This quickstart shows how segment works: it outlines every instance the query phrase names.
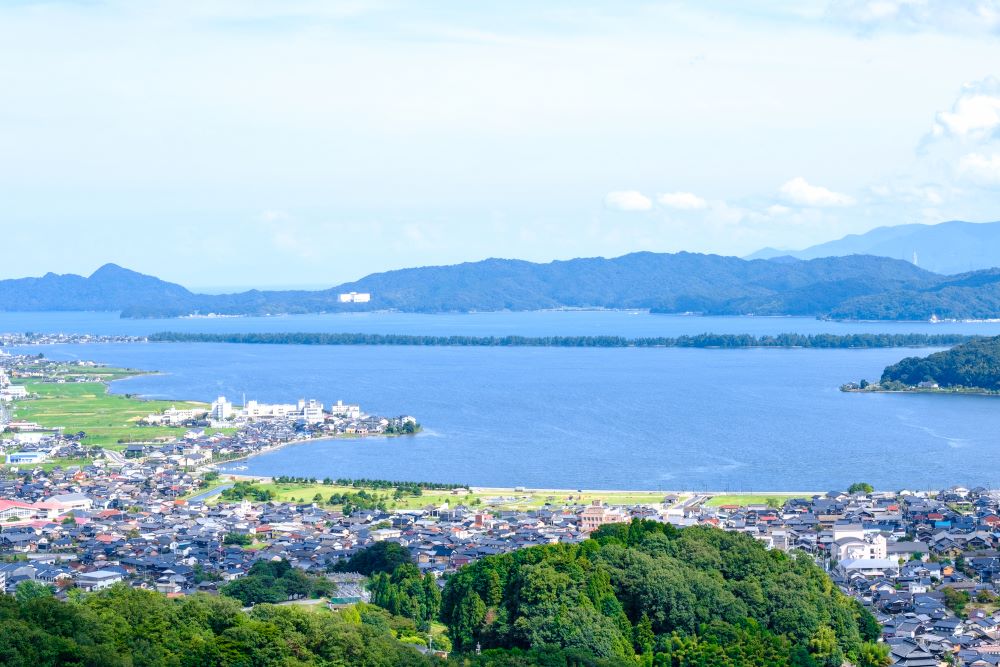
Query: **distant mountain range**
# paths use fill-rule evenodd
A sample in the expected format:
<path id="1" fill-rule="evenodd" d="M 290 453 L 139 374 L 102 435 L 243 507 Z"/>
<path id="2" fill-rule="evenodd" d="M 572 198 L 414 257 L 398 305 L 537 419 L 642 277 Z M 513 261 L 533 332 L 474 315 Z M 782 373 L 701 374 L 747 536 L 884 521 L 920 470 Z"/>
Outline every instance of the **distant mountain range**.
<path id="1" fill-rule="evenodd" d="M 374 274 L 327 290 L 257 291 L 218 295 L 196 294 L 181 286 L 109 264 L 87 277 L 49 273 L 42 277 L 0 281 L 0 310 L 90 310 L 119 311 L 127 318 L 169 317 L 197 314 L 250 315 L 387 310 L 418 312 L 529 310 L 561 308 L 633 308 L 665 313 L 804 315 L 854 319 L 1000 318 L 1000 269 L 952 276 L 940 276 L 901 260 L 863 255 L 807 260 L 752 260 L 690 253 L 662 254 L 639 252 L 611 259 L 593 258 L 543 263 L 498 259 L 448 266 L 413 268 Z M 341 292 L 371 293 L 370 303 L 339 303 Z"/>
<path id="2" fill-rule="evenodd" d="M 766 247 L 745 259 L 771 259 L 785 257 L 801 259 L 862 254 L 894 258 L 913 262 L 927 270 L 942 274 L 953 274 L 1000 267 L 1000 222 L 978 223 L 953 221 L 937 224 L 911 224 L 876 228 L 864 234 L 852 235 L 797 251 L 784 251 Z"/>

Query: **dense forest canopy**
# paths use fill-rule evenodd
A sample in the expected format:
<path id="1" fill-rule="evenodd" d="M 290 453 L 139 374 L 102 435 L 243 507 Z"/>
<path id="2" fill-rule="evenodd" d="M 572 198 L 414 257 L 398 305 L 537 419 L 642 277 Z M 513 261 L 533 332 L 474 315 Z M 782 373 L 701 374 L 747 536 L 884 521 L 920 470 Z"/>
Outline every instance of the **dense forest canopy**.
<path id="1" fill-rule="evenodd" d="M 882 664 L 885 652 L 875 645 L 880 629 L 871 614 L 839 591 L 809 557 L 768 550 L 750 536 L 699 527 L 676 530 L 668 525 L 636 520 L 630 525 L 604 526 L 583 544 L 536 547 L 481 559 L 449 578 L 442 601 L 442 618 L 448 623 L 456 648 L 467 651 L 475 647 L 537 651 L 561 651 L 594 656 L 614 663 L 635 664 L 634 655 L 642 655 L 649 665 L 811 665 L 839 667 L 846 658 L 861 664 Z"/>
<path id="2" fill-rule="evenodd" d="M 195 595 L 174 601 L 154 592 L 120 586 L 61 602 L 49 595 L 0 596 L 0 664 L 16 667 L 141 667 L 195 667 L 332 666 L 388 667 L 435 664 L 396 638 L 395 621 L 389 614 L 373 608 L 338 614 L 317 614 L 292 606 L 260 605 L 244 614 L 238 601 L 224 596 Z"/>
<path id="3" fill-rule="evenodd" d="M 882 383 L 898 382 L 908 386 L 916 386 L 923 382 L 937 383 L 940 387 L 951 388 L 961 387 L 1000 391 L 1000 336 L 971 340 L 946 351 L 938 352 L 925 357 L 908 357 L 895 364 L 888 366 L 884 371 L 881 379 Z"/>

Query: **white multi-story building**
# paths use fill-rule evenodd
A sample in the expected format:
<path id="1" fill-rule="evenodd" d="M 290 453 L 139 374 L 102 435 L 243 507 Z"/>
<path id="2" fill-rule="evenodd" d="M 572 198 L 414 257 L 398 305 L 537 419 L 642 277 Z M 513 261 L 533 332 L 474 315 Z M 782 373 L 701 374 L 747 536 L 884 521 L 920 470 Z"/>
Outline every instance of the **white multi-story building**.
<path id="1" fill-rule="evenodd" d="M 844 537 L 834 542 L 837 559 L 841 561 L 852 560 L 878 560 L 887 559 L 887 540 L 882 534 L 870 534 L 861 539 L 854 537 Z"/>
<path id="2" fill-rule="evenodd" d="M 362 416 L 360 405 L 354 404 L 344 404 L 340 399 L 335 404 L 331 405 L 330 414 L 336 417 L 341 417 L 349 419 L 360 419 Z"/>
<path id="3" fill-rule="evenodd" d="M 206 415 L 207 411 L 203 409 L 178 409 L 172 406 L 160 414 L 151 414 L 146 417 L 144 421 L 150 424 L 180 425 L 186 422 L 200 419 Z"/>
<path id="4" fill-rule="evenodd" d="M 323 404 L 318 402 L 314 399 L 305 400 L 301 398 L 298 403 L 298 414 L 308 423 L 321 423 L 326 419 L 323 411 Z"/>
<path id="5" fill-rule="evenodd" d="M 368 303 L 371 299 L 371 293 L 365 293 L 351 292 L 349 293 L 343 293 L 339 294 L 339 303 Z"/>
<path id="6" fill-rule="evenodd" d="M 223 396 L 219 396 L 211 405 L 209 415 L 212 420 L 219 421 L 224 421 L 229 419 L 233 414 L 233 405 Z"/>
<path id="7" fill-rule="evenodd" d="M 15 385 L 9 384 L 0 388 L 0 401 L 9 401 L 26 398 L 28 394 L 26 386 L 20 385 Z"/>
<path id="8" fill-rule="evenodd" d="M 270 404 L 260 403 L 255 400 L 249 400 L 239 414 L 239 416 L 250 419 L 269 418 L 281 418 L 290 416 L 298 410 L 297 406 L 293 404 Z"/>

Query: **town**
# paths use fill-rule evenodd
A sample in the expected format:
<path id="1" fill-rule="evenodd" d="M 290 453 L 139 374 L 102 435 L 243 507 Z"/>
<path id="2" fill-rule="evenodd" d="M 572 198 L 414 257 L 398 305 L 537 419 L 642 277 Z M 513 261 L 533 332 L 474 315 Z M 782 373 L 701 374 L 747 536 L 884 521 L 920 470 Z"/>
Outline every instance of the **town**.
<path id="1" fill-rule="evenodd" d="M 359 551 L 387 541 L 405 548 L 421 573 L 432 575 L 441 585 L 452 572 L 483 557 L 536 545 L 583 542 L 598 527 L 642 518 L 684 526 L 707 526 L 749 534 L 774 550 L 807 552 L 826 569 L 835 584 L 869 608 L 879 621 L 895 665 L 957 664 L 979 667 L 1000 664 L 1000 549 L 1000 493 L 980 487 L 878 492 L 861 482 L 844 491 L 791 495 L 777 493 L 743 497 L 709 493 L 649 493 L 644 496 L 578 491 L 487 490 L 456 485 L 352 480 L 247 478 L 221 473 L 213 464 L 248 456 L 278 445 L 332 434 L 401 433 L 418 426 L 414 417 L 376 418 L 339 401 L 328 408 L 313 400 L 278 405 L 247 401 L 239 408 L 223 397 L 203 407 L 169 407 L 136 420 L 136 430 L 153 429 L 158 435 L 147 442 L 88 445 L 86 432 L 67 422 L 62 430 L 17 420 L 18 406 L 36 401 L 25 382 L 84 382 L 101 377 L 105 369 L 89 362 L 64 363 L 10 355 L 0 358 L 0 411 L 5 429 L 0 441 L 8 462 L 0 477 L 0 589 L 12 594 L 28 581 L 52 587 L 63 598 L 72 590 L 95 591 L 120 583 L 176 596 L 213 592 L 246 575 L 256 562 L 285 561 L 305 572 L 329 578 L 335 589 L 328 602 L 332 609 L 372 598 L 361 577 L 334 572 Z M 175 436 L 159 435 L 166 426 L 175 429 Z"/>

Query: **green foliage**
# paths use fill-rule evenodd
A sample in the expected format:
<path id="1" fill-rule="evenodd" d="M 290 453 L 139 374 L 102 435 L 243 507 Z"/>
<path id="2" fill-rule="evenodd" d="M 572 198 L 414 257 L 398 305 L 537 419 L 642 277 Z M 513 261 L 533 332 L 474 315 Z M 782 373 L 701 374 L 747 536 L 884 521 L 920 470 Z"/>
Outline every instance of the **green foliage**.
<path id="1" fill-rule="evenodd" d="M 332 493 L 327 502 L 332 505 L 342 505 L 342 511 L 346 514 L 350 514 L 357 510 L 372 510 L 377 509 L 383 511 L 387 510 L 386 499 L 383 495 L 370 493 L 365 490 L 361 490 L 355 493 Z M 318 497 L 322 498 L 318 493 Z"/>
<path id="2" fill-rule="evenodd" d="M 246 575 L 227 584 L 219 590 L 224 595 L 239 600 L 245 607 L 260 603 L 277 603 L 292 599 L 311 597 L 315 598 L 331 594 L 334 584 L 324 577 L 307 574 L 301 570 L 294 568 L 285 560 L 279 561 L 259 561 L 254 564 Z"/>
<path id="3" fill-rule="evenodd" d="M 850 485 L 848 489 L 848 494 L 869 494 L 873 493 L 874 489 L 872 485 L 868 483 L 864 482 L 858 482 Z"/>
<path id="4" fill-rule="evenodd" d="M 887 644 L 882 643 L 866 642 L 862 647 L 859 654 L 857 662 L 857 667 L 888 667 L 891 661 L 889 655 L 889 648 Z"/>
<path id="5" fill-rule="evenodd" d="M 832 334 L 805 335 L 796 333 L 756 336 L 748 334 L 702 334 L 690 336 L 629 338 L 618 336 L 556 336 L 530 337 L 514 335 L 481 337 L 469 336 L 440 336 L 381 334 L 307 333 L 256 333 L 228 334 L 164 332 L 150 335 L 149 340 L 163 342 L 200 342 L 254 344 L 349 345 L 394 346 L 534 347 L 674 347 L 734 349 L 762 347 L 831 349 L 836 348 L 882 348 L 954 345 L 970 340 L 969 336 L 958 334 L 880 334 L 864 333 L 840 335 Z M 401 432 L 416 432 L 420 427 L 415 423 L 411 430 Z"/>
<path id="6" fill-rule="evenodd" d="M 35 599 L 52 597 L 55 591 L 52 586 L 31 580 L 25 580 L 18 584 L 15 590 L 15 596 L 19 603 L 26 604 Z"/>
<path id="7" fill-rule="evenodd" d="M 949 350 L 932 354 L 926 357 L 908 357 L 885 369 L 882 376 L 882 383 L 896 382 L 906 386 L 915 386 L 923 382 L 935 382 L 942 388 L 976 388 L 989 391 L 1000 391 L 1000 336 L 996 337 L 975 339 L 957 346 Z"/>
<path id="8" fill-rule="evenodd" d="M 21 601 L 9 596 L 0 596 L 0 664 L 16 667 L 50 667 L 70 665 L 81 667 L 213 667 L 234 666 L 257 667 L 287 667 L 311 665 L 355 665 L 374 667 L 430 665 L 431 661 L 396 641 L 392 629 L 357 622 L 357 617 L 310 613 L 294 607 L 261 605 L 246 615 L 240 611 L 239 603 L 229 598 L 197 595 L 174 601 L 154 592 L 119 586 L 82 597 L 72 603 L 62 603 L 50 597 Z"/>
<path id="9" fill-rule="evenodd" d="M 223 543 L 227 545 L 235 545 L 248 546 L 253 542 L 252 537 L 248 535 L 237 533 L 228 533 L 224 536 Z"/>
<path id="10" fill-rule="evenodd" d="M 554 665 L 572 652 L 581 652 L 592 660 L 634 660 L 637 653 L 653 664 L 676 665 L 726 664 L 831 666 L 860 656 L 864 643 L 878 637 L 878 625 L 868 612 L 836 589 L 826 574 L 806 556 L 769 551 L 749 536 L 699 526 L 680 530 L 658 522 L 634 520 L 631 524 L 604 525 L 582 544 L 535 547 L 482 559 L 449 577 L 442 601 L 442 618 L 448 625 L 457 650 L 469 652 L 477 643 L 488 649 L 555 650 Z"/>
<path id="11" fill-rule="evenodd" d="M 225 489 L 220 493 L 223 500 L 230 501 L 240 501 L 246 498 L 256 502 L 268 502 L 274 499 L 274 493 L 270 490 L 257 487 L 254 482 L 240 481 L 235 483 L 232 487 Z"/>
<path id="12" fill-rule="evenodd" d="M 421 495 L 423 490 L 450 490 L 462 488 L 468 488 L 464 485 L 450 483 L 430 482 L 396 481 L 380 479 L 358 478 L 339 478 L 335 480 L 328 478 L 324 478 L 321 484 L 329 486 L 336 485 L 364 489 L 386 490 L 399 489 L 410 495 Z M 313 478 L 290 476 L 279 476 L 273 479 L 278 484 L 293 484 L 297 483 L 310 484 L 317 484 L 317 479 Z"/>
<path id="13" fill-rule="evenodd" d="M 388 435 L 398 435 L 413 434 L 418 432 L 422 429 L 418 422 L 407 420 L 399 423 L 400 424 L 391 423 L 385 427 L 384 433 Z"/>
<path id="14" fill-rule="evenodd" d="M 971 597 L 967 591 L 961 591 L 948 587 L 942 588 L 944 602 L 946 606 L 960 616 L 964 613 L 965 608 L 970 601 Z"/>
<path id="15" fill-rule="evenodd" d="M 401 565 L 411 563 L 412 559 L 409 550 L 395 542 L 387 541 L 381 541 L 358 551 L 348 560 L 338 562 L 333 569 L 339 572 L 357 572 L 366 576 L 370 576 L 376 573 L 392 573 Z"/>
<path id="16" fill-rule="evenodd" d="M 376 572 L 369 582 L 368 587 L 371 592 L 371 602 L 395 615 L 411 619 L 425 625 L 437 619 L 440 610 L 441 594 L 433 576 L 429 573 L 423 577 L 416 566 L 410 562 L 397 566 L 391 575 L 384 572 Z"/>

